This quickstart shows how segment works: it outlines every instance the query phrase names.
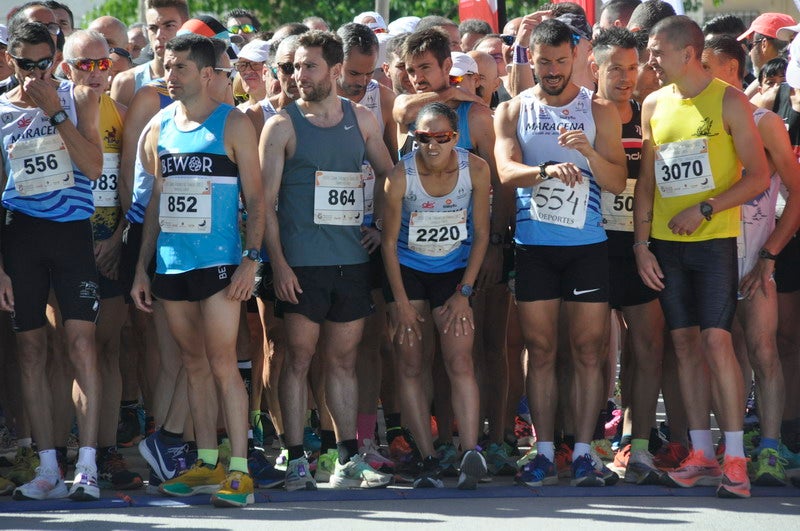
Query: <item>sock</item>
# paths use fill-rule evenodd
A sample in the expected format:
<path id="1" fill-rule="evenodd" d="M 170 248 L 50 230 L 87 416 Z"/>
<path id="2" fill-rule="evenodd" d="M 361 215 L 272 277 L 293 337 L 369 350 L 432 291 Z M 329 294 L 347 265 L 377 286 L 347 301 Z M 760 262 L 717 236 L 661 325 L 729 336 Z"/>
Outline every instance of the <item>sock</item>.
<path id="1" fill-rule="evenodd" d="M 79 447 L 79 454 L 77 464 L 76 466 L 82 466 L 92 468 L 96 468 L 96 449 L 92 447 Z"/>
<path id="2" fill-rule="evenodd" d="M 337 448 L 335 433 L 333 430 L 320 430 L 321 447 L 320 451 L 321 455 L 327 453 L 328 450 Z"/>
<path id="3" fill-rule="evenodd" d="M 239 471 L 249 475 L 248 463 L 247 465 L 247 459 L 242 457 L 230 457 L 229 471 Z"/>
<path id="4" fill-rule="evenodd" d="M 304 452 L 302 443 L 298 445 L 287 446 L 288 456 L 288 460 L 290 461 L 304 457 Z"/>
<path id="5" fill-rule="evenodd" d="M 278 441 L 281 448 L 285 448 L 286 447 L 285 442 L 285 434 L 281 433 L 282 434 L 277 434 Z"/>
<path id="6" fill-rule="evenodd" d="M 573 462 L 577 458 L 581 456 L 589 454 L 591 450 L 590 444 L 586 443 L 577 443 L 577 441 L 574 445 L 573 456 Z"/>
<path id="7" fill-rule="evenodd" d="M 40 467 L 46 470 L 53 471 L 58 475 L 60 474 L 58 464 L 56 450 L 54 449 L 50 449 L 46 450 L 42 450 L 38 452 L 40 461 Z"/>
<path id="8" fill-rule="evenodd" d="M 565 435 L 563 441 L 563 442 L 569 446 L 569 448 L 574 450 L 575 442 L 575 436 L 573 435 Z"/>
<path id="9" fill-rule="evenodd" d="M 32 438 L 28 437 L 29 438 L 23 438 L 17 439 L 17 443 L 18 447 L 29 448 L 31 448 L 32 444 Z"/>
<path id="10" fill-rule="evenodd" d="M 744 457 L 743 435 L 743 431 L 735 431 L 731 432 L 724 432 L 726 444 L 725 449 L 725 457 Z"/>
<path id="11" fill-rule="evenodd" d="M 173 444 L 171 445 L 179 444 L 183 442 L 183 433 L 175 433 L 168 431 L 162 427 L 158 432 L 157 431 L 158 435 L 165 444 Z"/>
<path id="12" fill-rule="evenodd" d="M 542 455 L 548 459 L 549 461 L 554 462 L 555 444 L 553 442 L 536 441 L 537 455 Z"/>
<path id="13" fill-rule="evenodd" d="M 711 429 L 705 430 L 689 430 L 689 434 L 693 449 L 696 451 L 701 451 L 706 459 L 715 459 L 715 454 L 712 441 Z"/>
<path id="14" fill-rule="evenodd" d="M 358 454 L 358 445 L 356 439 L 348 439 L 336 443 L 339 455 L 338 460 L 341 465 L 345 465 L 350 459 L 352 457 Z"/>
<path id="15" fill-rule="evenodd" d="M 203 461 L 204 465 L 208 466 L 210 468 L 215 468 L 217 464 L 219 453 L 218 449 L 214 448 L 215 449 L 198 449 L 198 459 Z"/>
<path id="16" fill-rule="evenodd" d="M 638 439 L 632 439 L 630 445 L 631 443 L 631 452 L 638 450 L 644 450 L 644 451 L 648 450 L 649 443 L 648 439 L 636 438 Z"/>
<path id="17" fill-rule="evenodd" d="M 375 429 L 377 418 L 377 414 L 370 414 L 358 413 L 357 418 L 357 434 L 358 448 L 362 448 L 364 439 L 374 440 Z"/>
<path id="18" fill-rule="evenodd" d="M 620 440 L 619 444 L 619 448 L 621 449 L 630 444 L 632 444 L 632 435 L 630 434 L 623 434 Z"/>
<path id="19" fill-rule="evenodd" d="M 761 438 L 760 440 L 759 447 L 761 450 L 766 449 L 771 449 L 778 450 L 779 446 L 779 440 L 770 438 Z"/>

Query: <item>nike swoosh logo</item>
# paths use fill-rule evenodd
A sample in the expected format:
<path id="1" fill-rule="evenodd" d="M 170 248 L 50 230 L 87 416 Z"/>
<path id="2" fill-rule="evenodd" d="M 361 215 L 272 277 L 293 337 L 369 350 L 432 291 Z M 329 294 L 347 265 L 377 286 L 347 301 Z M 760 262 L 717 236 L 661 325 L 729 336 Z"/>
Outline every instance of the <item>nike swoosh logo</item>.
<path id="1" fill-rule="evenodd" d="M 573 295 L 577 296 L 593 292 L 598 291 L 601 289 L 599 288 L 594 288 L 596 289 L 582 290 L 573 289 Z"/>
<path id="2" fill-rule="evenodd" d="M 345 131 L 352 129 L 352 128 L 356 126 L 352 125 L 349 125 L 351 126 L 344 126 Z"/>

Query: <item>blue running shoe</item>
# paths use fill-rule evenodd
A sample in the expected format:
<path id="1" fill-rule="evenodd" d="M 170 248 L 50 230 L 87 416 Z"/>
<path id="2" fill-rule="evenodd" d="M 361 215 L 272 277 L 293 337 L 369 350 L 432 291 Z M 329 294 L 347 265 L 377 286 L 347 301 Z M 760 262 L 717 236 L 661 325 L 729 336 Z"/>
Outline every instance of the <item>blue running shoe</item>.
<path id="1" fill-rule="evenodd" d="M 548 485 L 558 485 L 558 476 L 553 462 L 549 460 L 545 455 L 538 454 L 533 460 L 525 464 L 520 473 L 514 480 L 519 484 L 531 487 L 538 487 Z"/>
<path id="2" fill-rule="evenodd" d="M 571 466 L 572 476 L 571 485 L 583 487 L 601 487 L 605 485 L 603 478 L 596 472 L 593 458 L 588 453 L 577 457 L 573 457 L 573 461 Z"/>
<path id="3" fill-rule="evenodd" d="M 182 442 L 170 445 L 164 442 L 158 431 L 142 440 L 138 446 L 140 453 L 150 466 L 155 475 L 162 481 L 167 481 L 174 478 L 181 472 L 188 469 L 187 459 L 188 455 L 188 445 Z"/>
<path id="4" fill-rule="evenodd" d="M 303 447 L 304 451 L 311 453 L 316 453 L 320 452 L 321 448 L 321 439 L 314 430 L 310 427 L 306 426 L 304 429 L 303 443 Z"/>
<path id="5" fill-rule="evenodd" d="M 248 458 L 248 466 L 251 477 L 258 488 L 269 488 L 278 487 L 284 484 L 286 476 L 284 472 L 276 470 L 272 463 L 271 464 L 262 450 L 254 449 L 250 454 Z"/>

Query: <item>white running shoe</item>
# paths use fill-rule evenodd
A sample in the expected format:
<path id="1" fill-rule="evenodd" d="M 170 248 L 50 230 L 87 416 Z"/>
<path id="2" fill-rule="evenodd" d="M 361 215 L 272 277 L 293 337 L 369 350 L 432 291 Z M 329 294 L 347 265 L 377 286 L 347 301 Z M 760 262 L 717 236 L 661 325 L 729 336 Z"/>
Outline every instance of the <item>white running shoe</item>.
<path id="1" fill-rule="evenodd" d="M 69 492 L 69 498 L 76 501 L 97 501 L 100 497 L 100 491 L 97 479 L 97 468 L 79 464 L 76 465 L 76 474 Z"/>
<path id="2" fill-rule="evenodd" d="M 47 469 L 40 466 L 36 468 L 36 474 L 33 480 L 15 489 L 12 496 L 16 500 L 40 500 L 64 498 L 68 496 L 68 490 L 57 469 Z"/>

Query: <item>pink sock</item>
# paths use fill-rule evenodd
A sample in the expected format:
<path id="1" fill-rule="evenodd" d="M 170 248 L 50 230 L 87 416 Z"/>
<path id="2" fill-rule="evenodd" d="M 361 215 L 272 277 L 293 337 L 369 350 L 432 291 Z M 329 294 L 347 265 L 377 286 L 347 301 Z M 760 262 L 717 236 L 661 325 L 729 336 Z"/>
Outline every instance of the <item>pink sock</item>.
<path id="1" fill-rule="evenodd" d="M 375 427 L 376 426 L 377 414 L 369 414 L 359 413 L 357 417 L 357 440 L 359 449 L 363 448 L 363 443 L 364 439 L 374 439 Z"/>

